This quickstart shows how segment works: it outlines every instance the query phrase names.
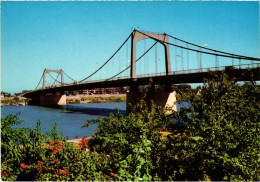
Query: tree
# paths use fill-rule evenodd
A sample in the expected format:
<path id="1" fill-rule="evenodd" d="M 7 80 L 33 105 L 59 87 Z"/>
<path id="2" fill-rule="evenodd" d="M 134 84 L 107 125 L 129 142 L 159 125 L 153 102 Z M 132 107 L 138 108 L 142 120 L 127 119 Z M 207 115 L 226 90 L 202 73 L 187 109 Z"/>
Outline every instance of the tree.
<path id="1" fill-rule="evenodd" d="M 184 159 L 187 163 L 183 166 L 186 179 L 190 179 L 195 180 L 199 179 L 210 180 L 259 180 L 260 168 L 260 139 L 259 135 L 260 127 L 259 121 L 260 117 L 260 90 L 255 82 L 247 82 L 243 85 L 239 85 L 231 78 L 224 74 L 213 74 L 214 80 L 206 80 L 199 95 L 194 93 L 186 94 L 182 94 L 181 100 L 189 101 L 190 105 L 190 109 L 184 109 L 178 114 L 182 121 L 186 121 L 188 117 L 192 121 L 185 132 L 186 138 L 181 141 L 185 143 L 182 149 L 188 154 Z M 193 115 L 186 115 L 189 111 Z"/>
<path id="2" fill-rule="evenodd" d="M 2 91 L 1 94 L 2 95 L 5 97 L 11 97 L 11 93 Z"/>

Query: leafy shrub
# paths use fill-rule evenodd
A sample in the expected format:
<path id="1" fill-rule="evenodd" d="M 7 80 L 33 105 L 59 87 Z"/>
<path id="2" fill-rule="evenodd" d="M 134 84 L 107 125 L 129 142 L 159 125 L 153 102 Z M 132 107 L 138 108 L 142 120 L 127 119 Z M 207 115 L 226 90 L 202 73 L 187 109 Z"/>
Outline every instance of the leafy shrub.
<path id="1" fill-rule="evenodd" d="M 178 93 L 178 101 L 189 101 L 190 108 L 183 108 L 178 112 L 174 112 L 170 115 L 165 115 L 166 109 L 154 105 L 152 101 L 147 103 L 142 101 L 133 108 L 131 113 L 126 116 L 119 113 L 110 115 L 106 118 L 100 118 L 89 122 L 98 123 L 98 129 L 91 141 L 83 139 L 78 147 L 65 142 L 65 137 L 58 133 L 55 123 L 52 130 L 43 136 L 39 120 L 35 129 L 17 128 L 11 126 L 21 123 L 17 115 L 11 115 L 1 119 L 1 167 L 2 179 L 12 181 L 17 180 L 50 181 L 64 180 L 75 181 L 86 181 L 93 180 L 97 181 L 126 180 L 144 181 L 159 180 L 215 180 L 260 180 L 260 151 L 259 128 L 260 90 L 254 81 L 239 85 L 225 75 L 214 75 L 214 80 L 206 80 L 199 92 Z M 180 125 L 168 125 L 171 120 L 177 120 Z"/>
<path id="2" fill-rule="evenodd" d="M 98 153 L 102 153 L 110 156 L 111 170 L 114 180 L 152 180 L 151 174 L 155 164 L 153 162 L 157 157 L 156 149 L 161 137 L 159 132 L 161 128 L 165 126 L 169 118 L 164 113 L 164 109 L 160 107 L 156 107 L 153 103 L 148 106 L 143 100 L 134 110 L 134 111 L 127 116 L 123 116 L 122 114 L 112 114 L 106 118 L 98 119 L 91 122 L 98 122 L 98 130 L 90 146 L 92 151 L 96 151 Z M 141 112 L 137 112 L 138 109 Z"/>
<path id="3" fill-rule="evenodd" d="M 5 118 L 1 118 L 1 168 L 2 180 L 7 181 L 59 181 L 64 180 L 68 181 L 103 180 L 108 180 L 112 179 L 108 168 L 107 156 L 98 155 L 94 153 L 87 153 L 88 143 L 85 139 L 82 139 L 81 148 L 79 149 L 71 144 L 66 142 L 62 134 L 58 134 L 56 124 L 54 124 L 52 130 L 43 135 L 41 131 L 40 121 L 37 121 L 36 129 L 20 128 L 14 128 L 11 126 L 19 124 L 24 121 L 19 120 L 18 114 L 16 115 L 10 115 Z"/>
<path id="4" fill-rule="evenodd" d="M 260 89 L 255 82 L 248 82 L 242 85 L 237 84 L 232 78 L 231 80 L 224 74 L 213 74 L 214 80 L 206 80 L 199 94 L 192 93 L 190 94 L 183 94 L 181 99 L 190 102 L 190 111 L 193 115 L 184 115 L 186 118 L 181 117 L 181 113 L 188 113 L 187 109 L 178 113 L 180 118 L 184 119 L 189 118 L 193 123 L 187 126 L 187 130 L 182 134 L 187 136 L 174 145 L 173 150 L 178 156 L 174 162 L 181 162 L 180 167 L 183 171 L 181 180 L 193 180 L 197 179 L 204 180 L 259 180 L 260 169 L 259 162 L 260 151 L 259 153 L 260 139 L 258 134 L 260 129 L 259 118 Z M 173 138 L 169 141 L 173 142 Z M 185 151 L 185 155 L 181 154 Z M 181 147 L 178 146 L 182 143 Z"/>
<path id="5" fill-rule="evenodd" d="M 95 138 L 91 144 L 91 150 L 111 156 L 110 157 L 111 163 L 114 164 L 112 172 L 114 180 L 259 180 L 259 155 L 260 137 L 255 133 L 259 133 L 259 105 L 260 91 L 258 86 L 254 82 L 250 82 L 240 85 L 231 80 L 224 74 L 217 75 L 213 73 L 214 80 L 206 80 L 198 95 L 196 92 L 182 93 L 179 96 L 179 101 L 183 100 L 189 102 L 191 108 L 182 108 L 180 112 L 175 112 L 170 116 L 165 116 L 165 110 L 152 104 L 142 102 L 136 107 L 134 111 L 127 116 L 123 116 L 119 114 L 96 120 L 99 125 Z M 168 121 L 174 118 L 178 118 L 180 126 L 173 126 L 169 128 L 171 132 L 165 136 L 161 136 L 159 131 L 167 125 Z"/>

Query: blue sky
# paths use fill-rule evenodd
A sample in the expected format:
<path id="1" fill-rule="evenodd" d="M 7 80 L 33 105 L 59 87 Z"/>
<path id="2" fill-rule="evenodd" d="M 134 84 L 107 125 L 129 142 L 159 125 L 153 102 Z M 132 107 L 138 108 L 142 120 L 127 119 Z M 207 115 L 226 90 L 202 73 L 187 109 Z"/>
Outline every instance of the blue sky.
<path id="1" fill-rule="evenodd" d="M 76 80 L 80 80 L 86 77 L 96 68 L 104 63 L 119 47 L 132 31 L 134 28 L 144 30 L 155 32 L 166 33 L 199 45 L 208 44 L 209 48 L 220 50 L 242 55 L 256 57 L 260 58 L 259 47 L 259 2 L 236 2 L 232 1 L 226 2 L 217 1 L 212 2 L 198 1 L 194 2 L 180 1 L 161 1 L 138 2 L 134 1 L 114 2 L 82 2 L 78 1 L 58 2 L 39 2 L 25 1 L 23 2 L 1 2 L 1 90 L 13 93 L 19 92 L 23 90 L 30 90 L 35 88 L 39 81 L 45 68 L 52 69 L 63 69 L 65 72 Z M 106 74 L 110 69 L 114 68 L 118 70 L 126 64 L 126 51 L 121 53 L 107 70 L 103 71 L 98 79 L 107 76 Z M 142 69 L 153 70 L 151 63 L 148 67 L 144 65 Z M 144 45 L 140 43 L 140 49 L 144 50 Z M 148 48 L 149 40 L 145 48 Z M 120 59 L 120 63 L 116 62 Z"/>

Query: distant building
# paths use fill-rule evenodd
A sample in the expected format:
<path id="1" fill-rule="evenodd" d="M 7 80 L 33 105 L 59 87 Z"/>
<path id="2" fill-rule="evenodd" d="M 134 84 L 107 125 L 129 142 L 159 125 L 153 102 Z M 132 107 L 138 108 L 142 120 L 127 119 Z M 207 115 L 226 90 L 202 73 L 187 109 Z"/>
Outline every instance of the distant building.
<path id="1" fill-rule="evenodd" d="M 91 95 L 94 94 L 124 94 L 128 91 L 125 88 L 115 87 L 111 88 L 102 88 L 90 89 L 82 90 L 78 93 L 83 94 Z"/>

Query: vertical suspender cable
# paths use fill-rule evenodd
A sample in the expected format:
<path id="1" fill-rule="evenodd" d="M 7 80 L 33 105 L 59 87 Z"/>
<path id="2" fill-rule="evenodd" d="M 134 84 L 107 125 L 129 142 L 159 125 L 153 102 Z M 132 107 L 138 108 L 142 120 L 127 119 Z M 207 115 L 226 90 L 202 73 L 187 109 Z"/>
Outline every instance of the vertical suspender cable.
<path id="1" fill-rule="evenodd" d="M 143 71 L 144 73 L 142 74 L 147 74 L 144 72 L 147 72 L 147 66 L 148 68 L 147 59 L 147 54 L 144 58 L 143 67 Z M 146 50 L 146 39 L 144 39 L 144 53 Z M 146 66 L 146 64 L 147 64 L 147 65 Z"/>
<path id="2" fill-rule="evenodd" d="M 155 46 L 155 71 L 156 75 L 158 70 L 157 69 L 157 43 Z"/>
<path id="3" fill-rule="evenodd" d="M 189 52 L 187 48 L 187 70 L 189 70 Z M 188 44 L 186 42 L 186 46 L 188 49 Z"/>
<path id="4" fill-rule="evenodd" d="M 123 43 L 114 53 L 105 63 L 101 65 L 98 69 L 88 76 L 78 82 L 82 82 L 93 76 L 95 74 L 105 66 L 117 53 L 129 39 L 132 35 L 132 32 Z"/>
<path id="5" fill-rule="evenodd" d="M 177 58 L 178 53 L 177 55 L 177 47 L 175 46 L 175 59 L 176 67 L 176 71 L 178 71 L 178 67 Z M 175 44 L 176 46 L 176 38 L 175 40 Z"/>
<path id="6" fill-rule="evenodd" d="M 106 73 L 108 73 L 104 75 L 106 75 L 104 79 L 106 78 L 107 74 L 110 74 L 108 72 L 111 71 L 111 73 L 114 69 L 116 65 L 114 64 L 114 60 L 112 60 L 112 65 L 109 70 L 109 66 L 107 66 L 107 72 Z M 113 74 L 114 73 L 111 74 L 112 76 Z M 109 64 L 108 63 L 108 65 L 109 65 Z"/>
<path id="7" fill-rule="evenodd" d="M 121 69 L 121 52 L 119 52 L 119 72 Z"/>
<path id="8" fill-rule="evenodd" d="M 128 67 L 128 58 L 129 60 L 128 53 L 128 40 L 126 43 L 126 67 Z M 128 76 L 127 71 L 125 76 Z"/>
<path id="9" fill-rule="evenodd" d="M 216 54 L 215 60 L 215 69 L 219 69 L 217 68 L 218 66 L 218 56 Z M 216 53 L 216 51 L 214 52 Z"/>
<path id="10" fill-rule="evenodd" d="M 183 47 L 181 50 L 181 61 L 182 67 L 182 71 L 184 71 L 184 66 L 183 53 Z"/>
<path id="11" fill-rule="evenodd" d="M 199 60 L 199 52 L 197 52 L 197 66 L 199 70 L 200 61 Z"/>
<path id="12" fill-rule="evenodd" d="M 200 69 L 202 69 L 202 54 L 200 51 Z M 200 50 L 201 51 L 201 47 Z"/>

